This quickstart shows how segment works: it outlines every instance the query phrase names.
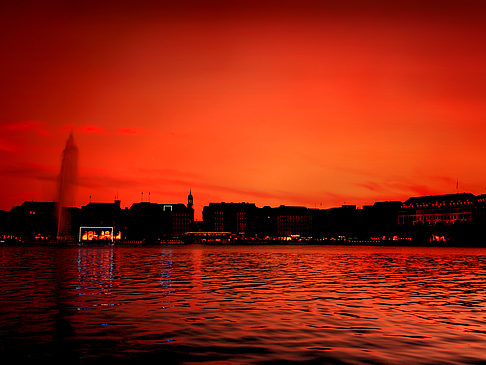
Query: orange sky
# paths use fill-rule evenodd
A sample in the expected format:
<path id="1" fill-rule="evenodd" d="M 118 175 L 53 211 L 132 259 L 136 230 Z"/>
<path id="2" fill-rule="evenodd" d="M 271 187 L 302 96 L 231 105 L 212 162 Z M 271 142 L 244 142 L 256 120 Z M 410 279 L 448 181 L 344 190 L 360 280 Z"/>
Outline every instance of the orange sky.
<path id="1" fill-rule="evenodd" d="M 178 6 L 146 1 L 104 1 L 102 5 L 92 0 L 43 2 L 5 1 L 0 6 L 0 84 L 0 209 L 8 209 L 27 200 L 53 200 L 62 151 L 70 130 L 74 130 L 80 157 L 80 184 L 77 195 L 78 206 L 91 201 L 111 201 L 117 193 L 125 206 L 140 200 L 140 192 L 150 193 L 152 202 L 185 202 L 188 191 L 192 187 L 197 213 L 210 201 L 249 201 L 260 205 L 301 205 L 326 208 L 346 204 L 369 204 L 379 200 L 404 200 L 411 196 L 455 192 L 458 177 L 460 190 L 477 194 L 486 192 L 486 158 L 484 143 L 486 128 L 486 26 L 482 18 L 486 10 L 481 1 L 366 1 L 292 1 L 273 2 L 243 1 L 183 1 Z"/>

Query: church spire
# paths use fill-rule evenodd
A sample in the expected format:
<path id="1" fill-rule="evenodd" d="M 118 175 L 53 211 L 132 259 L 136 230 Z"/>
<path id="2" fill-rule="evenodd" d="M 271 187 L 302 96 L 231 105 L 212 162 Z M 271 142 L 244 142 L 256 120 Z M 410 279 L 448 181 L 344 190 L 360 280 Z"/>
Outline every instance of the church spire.
<path id="1" fill-rule="evenodd" d="M 194 221 L 194 212 L 193 201 L 192 190 L 191 188 L 188 197 L 188 202 L 187 207 L 190 213 L 190 220 L 192 224 Z"/>
<path id="2" fill-rule="evenodd" d="M 193 209 L 193 201 L 192 190 L 191 188 L 188 196 L 188 202 L 187 207 Z"/>

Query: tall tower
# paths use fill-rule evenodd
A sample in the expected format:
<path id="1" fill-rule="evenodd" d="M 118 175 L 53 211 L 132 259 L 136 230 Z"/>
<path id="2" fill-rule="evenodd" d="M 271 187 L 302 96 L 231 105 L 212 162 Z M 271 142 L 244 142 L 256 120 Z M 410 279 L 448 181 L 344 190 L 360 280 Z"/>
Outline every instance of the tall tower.
<path id="1" fill-rule="evenodd" d="M 191 188 L 188 196 L 188 200 L 187 207 L 190 212 L 190 217 L 191 223 L 194 222 L 194 214 L 193 201 L 192 190 Z"/>
<path id="2" fill-rule="evenodd" d="M 191 188 L 188 196 L 188 201 L 187 208 L 193 208 L 193 200 L 192 191 Z"/>

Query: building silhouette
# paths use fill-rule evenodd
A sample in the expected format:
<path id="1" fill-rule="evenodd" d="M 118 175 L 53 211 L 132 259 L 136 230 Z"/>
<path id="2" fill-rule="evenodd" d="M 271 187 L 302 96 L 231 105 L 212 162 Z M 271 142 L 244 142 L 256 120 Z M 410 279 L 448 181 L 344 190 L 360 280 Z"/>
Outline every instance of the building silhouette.
<path id="1" fill-rule="evenodd" d="M 414 197 L 407 200 L 402 206 L 398 215 L 398 220 L 399 224 L 408 225 L 426 225 L 431 226 L 440 224 L 471 223 L 477 210 L 478 198 L 470 193 L 461 193 L 459 194 L 453 194 L 432 196 Z"/>
<path id="2" fill-rule="evenodd" d="M 190 216 L 190 223 L 193 224 L 194 220 L 194 202 L 192 194 L 192 190 L 191 188 L 188 197 L 187 209 L 189 210 Z"/>
<path id="3" fill-rule="evenodd" d="M 475 195 L 467 193 L 417 197 L 412 197 L 403 203 L 396 201 L 377 202 L 362 208 L 350 205 L 327 209 L 312 209 L 294 206 L 258 207 L 253 203 L 210 203 L 202 210 L 203 222 L 194 222 L 194 199 L 190 189 L 186 203 L 167 204 L 147 202 L 133 203 L 130 207 L 122 208 L 119 199 L 112 202 L 89 203 L 79 208 L 67 208 L 70 225 L 66 228 L 74 241 L 81 227 L 110 227 L 119 241 L 146 243 L 158 243 L 173 239 L 184 240 L 197 236 L 201 243 L 210 241 L 212 237 L 228 243 L 233 239 L 244 240 L 311 240 L 325 242 L 343 241 L 368 243 L 400 240 L 424 244 L 437 241 L 464 243 L 469 242 L 486 242 L 486 195 Z M 8 211 L 0 211 L 0 238 L 11 237 L 24 240 L 55 240 L 57 236 L 57 202 L 34 202 L 28 201 Z"/>
<path id="4" fill-rule="evenodd" d="M 226 203 L 209 203 L 209 205 L 204 207 L 202 214 L 205 227 L 208 231 L 221 232 L 228 232 L 243 235 L 249 235 L 255 232 L 255 227 L 254 225 L 257 208 L 255 204 L 249 203 Z"/>

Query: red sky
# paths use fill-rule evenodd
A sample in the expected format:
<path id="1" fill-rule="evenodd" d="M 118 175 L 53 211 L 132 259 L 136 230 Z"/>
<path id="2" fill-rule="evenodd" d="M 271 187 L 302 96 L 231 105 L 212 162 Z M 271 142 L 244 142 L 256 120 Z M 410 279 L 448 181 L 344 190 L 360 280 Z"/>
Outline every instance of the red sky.
<path id="1" fill-rule="evenodd" d="M 411 196 L 456 192 L 456 178 L 461 192 L 486 193 L 486 158 L 484 140 L 486 129 L 486 30 L 483 1 L 286 1 L 276 2 L 242 1 L 183 1 L 175 5 L 143 1 L 85 1 L 2 1 L 0 8 L 0 178 L 0 209 L 8 209 L 27 200 L 54 200 L 62 149 L 72 129 L 80 154 L 80 185 L 77 192 L 77 205 L 83 205 L 90 201 L 111 201 L 117 193 L 125 207 L 151 192 L 152 202 L 185 202 L 188 191 L 192 187 L 197 213 L 210 201 L 249 201 L 260 205 L 301 205 L 326 208 L 345 204 L 367 204 L 382 200 L 404 200 Z"/>

